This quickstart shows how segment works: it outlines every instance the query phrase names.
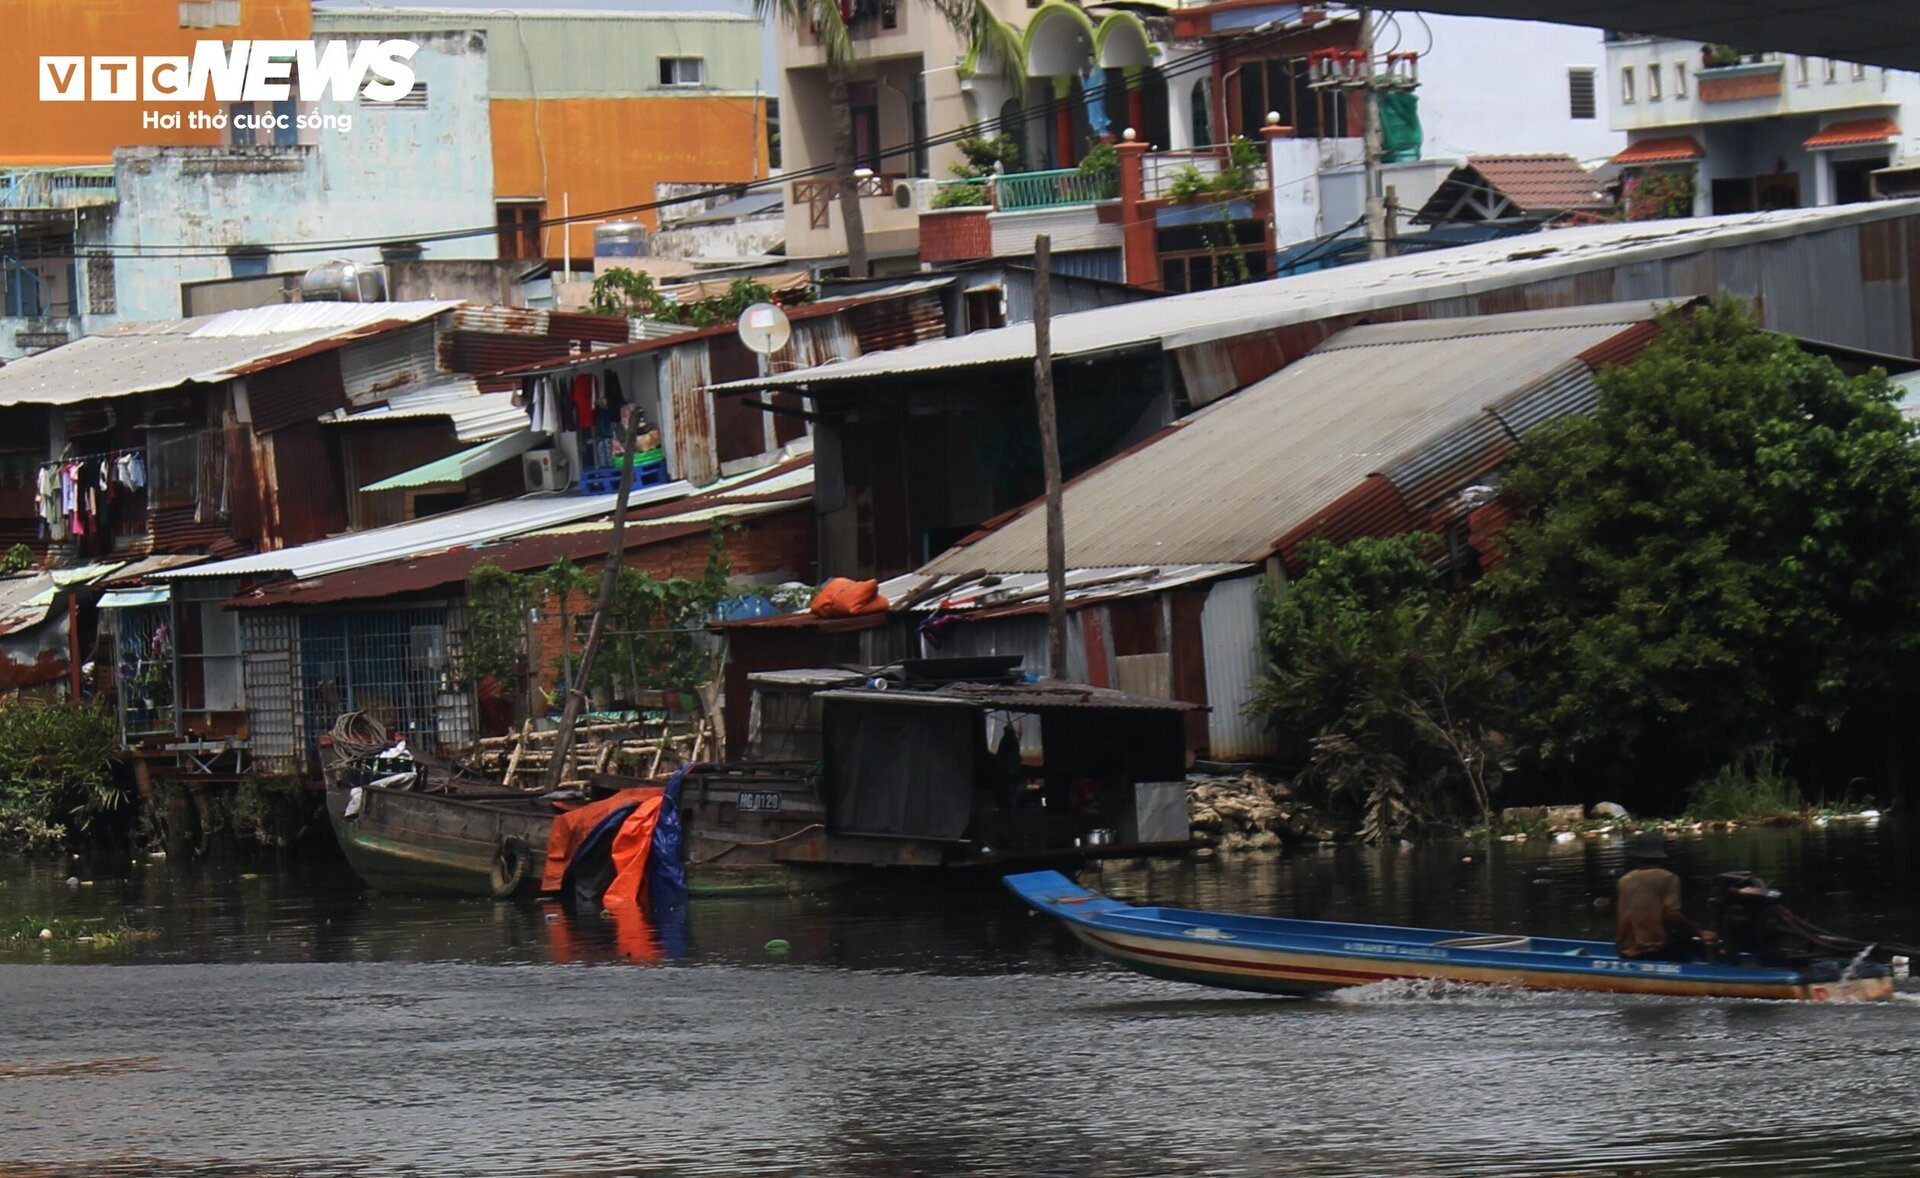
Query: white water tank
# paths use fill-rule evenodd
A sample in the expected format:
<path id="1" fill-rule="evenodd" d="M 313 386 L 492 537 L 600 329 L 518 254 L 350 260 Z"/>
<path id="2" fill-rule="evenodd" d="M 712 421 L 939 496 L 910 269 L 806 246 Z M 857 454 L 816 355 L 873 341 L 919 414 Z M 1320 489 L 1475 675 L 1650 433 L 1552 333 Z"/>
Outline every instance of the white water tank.
<path id="1" fill-rule="evenodd" d="M 648 232 L 644 225 L 630 221 L 615 221 L 598 224 L 594 230 L 594 257 L 627 258 L 648 256 Z"/>

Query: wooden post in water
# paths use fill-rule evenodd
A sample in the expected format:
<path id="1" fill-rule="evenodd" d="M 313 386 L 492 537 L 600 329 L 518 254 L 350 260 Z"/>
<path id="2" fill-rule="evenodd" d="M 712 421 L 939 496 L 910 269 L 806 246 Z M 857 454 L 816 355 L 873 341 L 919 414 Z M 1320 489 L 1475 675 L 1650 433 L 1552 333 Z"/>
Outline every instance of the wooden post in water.
<path id="1" fill-rule="evenodd" d="M 548 789 L 556 787 L 563 780 L 571 753 L 574 732 L 585 698 L 584 685 L 589 682 L 598 649 L 602 641 L 619 574 L 624 562 L 623 534 L 635 471 L 634 446 L 641 414 L 635 405 L 630 411 L 622 433 L 621 468 L 608 553 L 603 570 L 593 619 L 577 665 L 575 677 L 569 681 L 567 695 L 546 776 Z"/>
<path id="2" fill-rule="evenodd" d="M 1066 656 L 1065 557 L 1062 484 L 1050 343 L 1050 236 L 1036 236 L 1034 269 L 1035 386 L 1045 488 L 1048 597 L 1048 677 L 1061 681 L 1067 677 Z"/>

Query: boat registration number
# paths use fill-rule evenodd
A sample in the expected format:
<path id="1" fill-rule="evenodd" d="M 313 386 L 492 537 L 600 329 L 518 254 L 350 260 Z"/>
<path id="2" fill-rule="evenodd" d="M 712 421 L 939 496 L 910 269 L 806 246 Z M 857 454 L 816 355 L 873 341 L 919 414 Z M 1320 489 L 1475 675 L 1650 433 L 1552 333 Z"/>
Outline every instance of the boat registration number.
<path id="1" fill-rule="evenodd" d="M 743 790 L 738 792 L 737 809 L 741 812 L 776 812 L 782 810 L 781 793 L 773 790 L 759 791 L 749 791 Z"/>

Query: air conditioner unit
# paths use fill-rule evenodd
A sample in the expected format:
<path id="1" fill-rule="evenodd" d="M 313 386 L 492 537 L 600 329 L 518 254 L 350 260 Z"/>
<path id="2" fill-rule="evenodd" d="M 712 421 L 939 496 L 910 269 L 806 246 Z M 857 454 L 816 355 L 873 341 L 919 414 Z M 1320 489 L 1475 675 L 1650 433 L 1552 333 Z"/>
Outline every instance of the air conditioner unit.
<path id="1" fill-rule="evenodd" d="M 930 210 L 933 197 L 938 190 L 940 182 L 932 179 L 908 179 L 897 181 L 893 188 L 893 196 L 897 208 L 924 212 Z"/>
<path id="2" fill-rule="evenodd" d="M 522 463 L 525 485 L 528 491 L 564 491 L 571 482 L 571 473 L 566 455 L 550 447 L 526 452 L 522 457 Z"/>

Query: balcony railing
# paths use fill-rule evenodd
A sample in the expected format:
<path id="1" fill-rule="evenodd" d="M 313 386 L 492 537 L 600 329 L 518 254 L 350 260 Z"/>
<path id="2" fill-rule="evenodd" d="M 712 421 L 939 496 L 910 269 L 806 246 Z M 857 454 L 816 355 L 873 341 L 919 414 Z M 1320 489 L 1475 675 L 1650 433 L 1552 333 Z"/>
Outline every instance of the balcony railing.
<path id="1" fill-rule="evenodd" d="M 33 168 L 0 171 L 0 209 L 64 209 L 111 204 L 117 201 L 114 170 L 110 165 L 101 167 Z"/>
<path id="2" fill-rule="evenodd" d="M 995 184 L 996 204 L 1000 211 L 1020 211 L 1084 205 L 1117 198 L 1117 178 L 1113 176 L 1087 176 L 1074 169 L 1055 170 L 1000 175 Z"/>
<path id="3" fill-rule="evenodd" d="M 1225 148 L 1203 148 L 1192 151 L 1175 151 L 1152 153 L 1146 156 L 1143 162 L 1143 177 L 1144 199 L 1152 200 L 1165 198 L 1186 168 L 1191 167 L 1204 178 L 1210 179 L 1220 174 L 1225 169 L 1226 157 Z"/>

